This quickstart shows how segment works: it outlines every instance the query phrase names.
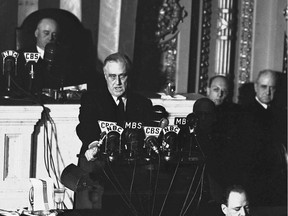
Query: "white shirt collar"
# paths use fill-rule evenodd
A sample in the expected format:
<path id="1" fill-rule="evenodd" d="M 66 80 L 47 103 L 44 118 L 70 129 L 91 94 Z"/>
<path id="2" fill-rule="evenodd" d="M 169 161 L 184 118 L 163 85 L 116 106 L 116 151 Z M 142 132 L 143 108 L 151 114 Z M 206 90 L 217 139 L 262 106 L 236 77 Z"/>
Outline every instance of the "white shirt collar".
<path id="1" fill-rule="evenodd" d="M 117 106 L 119 103 L 118 97 L 112 95 L 113 100 L 114 100 Z M 122 98 L 124 105 L 125 107 L 126 105 L 127 98 L 123 97 Z"/>
<path id="2" fill-rule="evenodd" d="M 36 46 L 36 48 L 42 59 L 44 59 L 44 50 L 42 49 L 38 46 Z"/>
<path id="3" fill-rule="evenodd" d="M 255 99 L 259 102 L 258 103 L 264 107 L 266 110 L 268 107 L 268 105 L 261 102 L 257 97 L 256 95 Z"/>

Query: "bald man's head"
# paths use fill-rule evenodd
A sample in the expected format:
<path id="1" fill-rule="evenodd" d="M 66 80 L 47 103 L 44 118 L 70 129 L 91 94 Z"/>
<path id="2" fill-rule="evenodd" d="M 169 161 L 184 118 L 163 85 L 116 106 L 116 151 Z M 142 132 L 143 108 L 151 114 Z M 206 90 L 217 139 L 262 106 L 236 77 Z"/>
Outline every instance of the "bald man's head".
<path id="1" fill-rule="evenodd" d="M 42 49 L 44 50 L 47 43 L 55 42 L 57 38 L 58 31 L 58 25 L 56 21 L 50 18 L 44 18 L 40 20 L 38 24 L 34 34 L 36 38 L 36 45 Z"/>

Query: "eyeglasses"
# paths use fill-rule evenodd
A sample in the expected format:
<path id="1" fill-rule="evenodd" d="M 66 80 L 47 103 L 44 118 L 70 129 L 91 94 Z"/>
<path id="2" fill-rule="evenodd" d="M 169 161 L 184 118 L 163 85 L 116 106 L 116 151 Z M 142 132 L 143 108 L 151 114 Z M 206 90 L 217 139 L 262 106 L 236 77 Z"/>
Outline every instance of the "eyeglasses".
<path id="1" fill-rule="evenodd" d="M 127 74 L 125 73 L 123 74 L 118 74 L 120 75 L 112 74 L 107 74 L 108 78 L 112 81 L 113 81 L 120 78 L 121 82 L 122 81 L 126 80 L 127 76 Z"/>

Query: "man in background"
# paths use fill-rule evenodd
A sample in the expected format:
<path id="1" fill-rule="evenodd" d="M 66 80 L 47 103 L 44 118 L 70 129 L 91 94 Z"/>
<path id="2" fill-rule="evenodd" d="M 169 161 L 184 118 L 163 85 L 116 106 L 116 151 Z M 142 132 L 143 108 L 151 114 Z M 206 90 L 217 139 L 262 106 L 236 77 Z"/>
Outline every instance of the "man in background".
<path id="1" fill-rule="evenodd" d="M 268 205 L 275 204 L 282 205 L 287 200 L 285 192 L 287 188 L 287 163 L 286 159 L 287 145 L 287 110 L 274 103 L 275 95 L 276 91 L 278 90 L 279 72 L 267 69 L 259 72 L 259 73 L 254 83 L 255 97 L 253 101 L 245 106 L 244 106 L 243 123 L 240 136 L 249 138 L 246 143 L 248 143 L 247 148 L 243 148 L 243 155 L 249 154 L 253 159 L 250 165 L 249 188 L 252 192 L 251 195 L 255 201 L 262 205 Z M 254 131 L 253 137 L 249 131 Z"/>
<path id="2" fill-rule="evenodd" d="M 42 89 L 46 88 L 55 89 L 59 89 L 63 82 L 63 76 L 62 72 L 56 65 L 56 45 L 59 33 L 59 27 L 57 23 L 54 19 L 46 17 L 48 18 L 42 18 L 38 23 L 34 33 L 35 39 L 35 44 L 29 47 L 25 47 L 19 50 L 19 76 L 17 79 L 21 87 L 25 90 L 34 95 L 39 95 L 42 93 Z M 40 56 L 37 62 L 33 61 L 27 61 L 24 53 L 39 53 Z M 50 47 L 47 54 L 45 52 L 45 47 L 47 53 L 47 43 Z"/>

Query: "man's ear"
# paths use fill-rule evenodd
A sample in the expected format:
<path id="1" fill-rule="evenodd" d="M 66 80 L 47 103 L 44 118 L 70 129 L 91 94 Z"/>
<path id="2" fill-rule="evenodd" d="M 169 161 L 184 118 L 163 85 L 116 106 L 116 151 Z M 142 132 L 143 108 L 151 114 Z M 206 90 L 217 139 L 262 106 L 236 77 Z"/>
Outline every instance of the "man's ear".
<path id="1" fill-rule="evenodd" d="M 226 215 L 227 213 L 227 206 L 225 204 L 221 204 L 221 208 L 223 213 Z"/>
<path id="2" fill-rule="evenodd" d="M 207 97 L 210 93 L 210 87 L 206 87 L 206 91 Z"/>
<path id="3" fill-rule="evenodd" d="M 37 27 L 34 33 L 34 37 L 35 35 L 36 39 L 39 32 L 38 28 Z"/>
<path id="4" fill-rule="evenodd" d="M 257 92 L 257 83 L 255 81 L 254 86 L 254 91 Z"/>

